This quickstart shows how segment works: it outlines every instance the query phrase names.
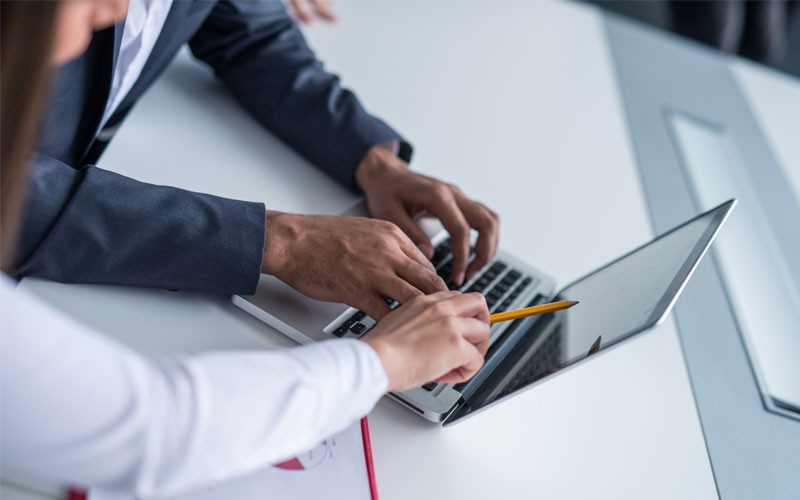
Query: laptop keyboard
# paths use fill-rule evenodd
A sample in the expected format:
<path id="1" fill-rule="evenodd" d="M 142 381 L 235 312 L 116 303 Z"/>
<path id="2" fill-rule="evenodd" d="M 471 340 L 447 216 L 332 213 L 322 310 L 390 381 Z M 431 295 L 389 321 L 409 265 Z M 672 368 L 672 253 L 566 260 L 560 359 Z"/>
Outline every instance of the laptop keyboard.
<path id="1" fill-rule="evenodd" d="M 490 313 L 505 312 L 519 296 L 534 284 L 535 279 L 521 271 L 514 268 L 502 260 L 496 259 L 488 267 L 484 269 L 470 282 L 463 285 L 460 290 L 466 292 L 479 292 L 485 296 Z M 436 247 L 431 261 L 440 276 L 451 290 L 457 288 L 451 280 L 452 262 L 451 240 L 447 238 Z M 342 337 L 350 331 L 358 337 L 364 334 L 375 325 L 375 321 L 361 311 L 357 311 L 332 332 L 336 337 Z M 391 298 L 386 298 L 387 303 L 392 310 L 400 305 Z M 423 388 L 432 391 L 436 384 L 426 384 Z M 474 248 L 470 248 L 470 261 L 474 256 Z"/>

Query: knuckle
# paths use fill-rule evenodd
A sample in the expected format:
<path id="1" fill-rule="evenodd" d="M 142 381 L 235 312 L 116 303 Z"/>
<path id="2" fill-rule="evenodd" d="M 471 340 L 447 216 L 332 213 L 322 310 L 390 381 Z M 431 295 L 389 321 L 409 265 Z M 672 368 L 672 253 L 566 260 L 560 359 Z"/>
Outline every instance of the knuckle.
<path id="1" fill-rule="evenodd" d="M 446 332 L 450 340 L 460 340 L 460 335 L 458 332 L 458 319 L 454 316 L 447 316 L 442 319 L 442 327 Z"/>
<path id="2" fill-rule="evenodd" d="M 460 257 L 462 253 L 466 252 L 466 248 L 462 248 L 461 243 L 468 241 L 466 231 L 460 227 L 448 229 L 452 242 L 453 240 L 452 250 L 454 257 Z"/>
<path id="3" fill-rule="evenodd" d="M 467 223 L 462 220 L 458 220 L 449 231 L 452 238 L 459 239 L 467 239 L 469 232 L 469 227 Z"/>
<path id="4" fill-rule="evenodd" d="M 387 222 L 388 226 L 387 231 L 391 236 L 397 239 L 405 238 L 405 234 L 399 226 L 393 223 Z"/>
<path id="5" fill-rule="evenodd" d="M 489 211 L 484 211 L 480 217 L 480 220 L 479 220 L 481 227 L 489 229 L 489 228 L 493 229 L 497 224 L 497 220 Z"/>
<path id="6" fill-rule="evenodd" d="M 469 293 L 469 295 L 474 297 L 476 301 L 477 300 L 486 308 L 487 304 L 485 296 L 478 292 L 471 292 L 473 293 Z"/>
<path id="7" fill-rule="evenodd" d="M 381 233 L 391 233 L 396 225 L 391 222 L 381 219 L 377 219 L 372 221 L 377 231 Z"/>
<path id="8" fill-rule="evenodd" d="M 441 297 L 440 292 L 438 292 L 433 294 L 427 295 L 424 297 L 424 301 L 428 304 L 433 304 L 437 302 Z"/>
<path id="9" fill-rule="evenodd" d="M 448 199 L 452 196 L 452 192 L 447 184 L 441 183 L 435 183 L 432 189 L 433 193 L 437 198 L 442 199 Z"/>
<path id="10" fill-rule="evenodd" d="M 476 202 L 479 208 L 479 219 L 482 225 L 492 227 L 498 225 L 500 219 L 499 214 L 491 209 L 485 205 L 481 203 Z"/>
<path id="11" fill-rule="evenodd" d="M 446 302 L 442 301 L 436 301 L 431 307 L 432 312 L 438 316 L 446 316 L 445 320 L 450 317 L 449 315 L 450 309 Z"/>
<path id="12" fill-rule="evenodd" d="M 382 253 L 391 253 L 396 247 L 395 240 L 390 236 L 386 234 L 379 234 L 376 239 L 374 243 L 377 249 Z"/>
<path id="13" fill-rule="evenodd" d="M 430 321 L 435 320 L 436 316 L 434 312 L 431 307 L 434 299 L 431 296 L 423 295 L 414 298 L 412 302 L 414 303 L 419 315 L 424 315 Z"/>
<path id="14" fill-rule="evenodd" d="M 453 316 L 448 316 L 445 320 L 444 324 L 447 335 L 447 339 L 453 347 L 460 346 L 462 341 L 461 334 L 459 330 L 459 324 L 457 319 Z"/>
<path id="15" fill-rule="evenodd" d="M 416 296 L 411 298 L 405 306 L 417 310 L 421 309 L 424 310 L 425 304 L 425 296 L 421 295 Z M 419 314 L 419 311 L 416 312 Z"/>

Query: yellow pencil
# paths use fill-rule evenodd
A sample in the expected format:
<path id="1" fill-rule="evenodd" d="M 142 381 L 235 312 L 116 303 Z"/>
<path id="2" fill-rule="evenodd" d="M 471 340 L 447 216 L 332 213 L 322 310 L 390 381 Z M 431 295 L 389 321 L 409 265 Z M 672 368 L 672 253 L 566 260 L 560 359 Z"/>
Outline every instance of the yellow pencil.
<path id="1" fill-rule="evenodd" d="M 562 300 L 564 301 L 559 301 L 516 310 L 493 314 L 489 317 L 492 324 L 505 321 L 513 320 L 530 316 L 548 313 L 569 308 L 579 303 L 578 301 L 574 301 Z"/>

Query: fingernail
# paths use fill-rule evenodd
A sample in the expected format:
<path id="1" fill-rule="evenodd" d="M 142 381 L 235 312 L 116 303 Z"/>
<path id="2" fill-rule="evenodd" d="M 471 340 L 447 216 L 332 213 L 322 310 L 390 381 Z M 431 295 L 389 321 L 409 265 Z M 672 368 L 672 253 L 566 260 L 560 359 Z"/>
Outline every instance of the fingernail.
<path id="1" fill-rule="evenodd" d="M 460 272 L 454 279 L 454 283 L 457 285 L 462 285 L 464 281 L 465 272 Z"/>

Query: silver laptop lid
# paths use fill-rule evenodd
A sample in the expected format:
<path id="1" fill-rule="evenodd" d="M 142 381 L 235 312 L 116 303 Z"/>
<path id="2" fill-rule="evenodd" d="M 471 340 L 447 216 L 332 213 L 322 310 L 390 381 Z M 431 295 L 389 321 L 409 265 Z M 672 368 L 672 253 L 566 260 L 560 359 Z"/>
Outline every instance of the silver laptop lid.
<path id="1" fill-rule="evenodd" d="M 609 348 L 641 332 L 649 330 L 664 320 L 735 204 L 735 200 L 731 200 L 698 216 L 568 285 L 557 293 L 556 299 L 579 300 L 580 304 L 566 311 L 519 320 L 505 333 L 502 342 L 512 345 L 510 353 L 481 387 L 445 420 L 446 426 L 535 384 L 584 360 L 590 355 Z"/>

